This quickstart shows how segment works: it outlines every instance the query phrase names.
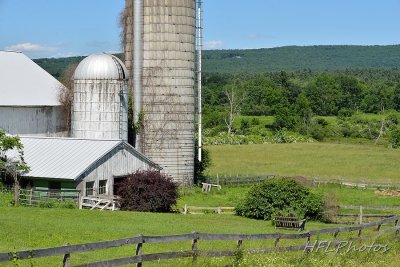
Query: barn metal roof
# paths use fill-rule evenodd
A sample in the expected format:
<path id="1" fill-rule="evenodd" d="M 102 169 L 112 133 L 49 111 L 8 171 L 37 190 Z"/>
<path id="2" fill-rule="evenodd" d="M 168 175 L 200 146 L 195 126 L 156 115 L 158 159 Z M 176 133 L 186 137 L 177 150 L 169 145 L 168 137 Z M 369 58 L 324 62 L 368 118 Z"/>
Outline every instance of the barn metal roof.
<path id="1" fill-rule="evenodd" d="M 9 51 L 0 51 L 0 92 L 2 96 L 0 99 L 0 106 L 56 106 L 60 105 L 58 98 L 58 90 L 63 85 L 52 76 L 21 52 Z"/>
<path id="2" fill-rule="evenodd" d="M 123 147 L 148 164 L 158 169 L 162 169 L 160 167 L 136 150 L 126 142 L 119 140 L 94 140 L 86 139 L 64 138 L 36 137 L 20 137 L 21 141 L 25 147 L 23 148 L 25 161 L 31 169 L 29 173 L 24 174 L 22 176 L 40 178 L 63 179 L 73 180 L 78 179 L 81 174 L 91 166 L 114 149 L 123 146 Z"/>

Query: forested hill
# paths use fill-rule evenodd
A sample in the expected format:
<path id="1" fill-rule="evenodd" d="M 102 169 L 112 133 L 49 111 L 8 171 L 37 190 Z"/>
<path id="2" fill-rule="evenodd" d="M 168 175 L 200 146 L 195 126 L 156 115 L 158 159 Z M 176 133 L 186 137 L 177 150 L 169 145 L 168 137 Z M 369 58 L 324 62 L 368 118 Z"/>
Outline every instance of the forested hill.
<path id="1" fill-rule="evenodd" d="M 203 51 L 203 71 L 208 73 L 212 72 L 229 73 L 255 73 L 286 70 L 287 71 L 309 69 L 313 71 L 339 70 L 359 68 L 400 68 L 400 45 L 382 46 L 330 46 L 291 46 L 263 49 L 233 50 L 207 50 Z M 71 57 L 67 58 L 51 58 L 39 59 L 33 60 L 55 77 L 60 77 L 68 65 L 78 63 L 85 57 Z"/>
<path id="2" fill-rule="evenodd" d="M 380 46 L 367 46 L 327 45 L 325 46 L 291 46 L 263 49 L 233 50 L 207 50 L 203 52 L 203 71 L 208 72 L 233 73 L 241 73 L 245 72 L 252 73 L 279 71 L 283 70 L 288 71 L 307 69 L 314 71 L 339 70 L 357 68 L 400 68 L 400 45 Z"/>

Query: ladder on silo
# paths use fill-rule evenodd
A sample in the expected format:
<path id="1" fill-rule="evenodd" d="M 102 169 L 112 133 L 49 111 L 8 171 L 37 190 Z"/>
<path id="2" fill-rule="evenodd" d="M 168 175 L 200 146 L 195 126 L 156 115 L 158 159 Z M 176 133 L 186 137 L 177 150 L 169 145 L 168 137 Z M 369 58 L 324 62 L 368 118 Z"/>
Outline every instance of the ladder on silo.
<path id="1" fill-rule="evenodd" d="M 122 139 L 123 123 L 123 114 L 122 109 L 123 111 L 124 94 L 123 89 L 124 91 L 124 85 L 122 84 L 120 85 L 119 96 L 120 99 L 119 104 L 119 139 Z M 112 58 L 114 62 L 117 67 L 119 80 L 121 80 L 125 79 L 125 76 L 120 63 L 118 61 L 114 55 Z"/>

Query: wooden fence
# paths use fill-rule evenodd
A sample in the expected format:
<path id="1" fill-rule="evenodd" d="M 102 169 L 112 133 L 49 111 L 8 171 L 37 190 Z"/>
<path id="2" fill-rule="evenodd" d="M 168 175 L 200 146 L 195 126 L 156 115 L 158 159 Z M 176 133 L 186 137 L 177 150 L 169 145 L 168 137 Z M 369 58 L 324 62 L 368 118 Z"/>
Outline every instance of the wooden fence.
<path id="1" fill-rule="evenodd" d="M 386 218 L 396 216 L 396 214 L 378 213 L 377 214 L 367 213 L 363 212 L 366 210 L 391 211 L 400 211 L 400 206 L 337 206 L 341 210 L 358 210 L 358 213 L 338 213 L 333 216 L 342 219 L 336 223 L 353 224 L 355 220 L 351 221 L 343 221 L 343 218 L 354 218 L 358 219 L 358 223 L 361 224 L 365 223 L 365 219 L 374 218 Z M 227 214 L 234 214 L 234 207 L 215 207 L 193 206 L 186 204 L 183 209 L 183 214 L 204 214 L 208 213 Z"/>
<path id="2" fill-rule="evenodd" d="M 371 182 L 364 179 L 358 180 L 345 179 L 343 178 L 339 179 L 317 178 L 313 178 L 312 180 L 314 186 L 318 186 L 322 184 L 337 184 L 343 187 L 355 188 L 362 189 L 389 189 L 400 190 L 400 183 L 398 182 L 391 182 L 393 181 L 389 180 L 386 182 Z"/>
<path id="3" fill-rule="evenodd" d="M 358 180 L 343 178 L 323 178 L 317 177 L 309 178 L 311 177 L 294 176 L 293 179 L 302 178 L 302 180 L 306 180 L 308 185 L 318 186 L 322 184 L 338 184 L 344 187 L 347 187 L 363 189 L 389 189 L 400 190 L 400 182 L 393 182 L 390 178 L 385 182 L 372 182 L 365 179 L 358 179 Z M 206 182 L 208 183 L 220 185 L 243 185 L 257 183 L 271 178 L 278 177 L 282 176 L 278 174 L 254 175 L 232 174 L 227 175 L 227 174 L 220 175 L 218 174 L 215 176 L 210 176 L 206 178 Z"/>
<path id="4" fill-rule="evenodd" d="M 56 190 L 38 189 L 33 188 L 29 189 L 20 189 L 19 192 L 19 197 L 18 197 L 20 205 L 29 206 L 33 206 L 44 205 L 53 202 L 59 202 L 61 203 L 67 201 L 67 200 L 72 201 L 78 204 L 80 197 L 80 190 L 66 189 L 60 190 Z"/>
<path id="5" fill-rule="evenodd" d="M 119 210 L 118 197 L 116 196 L 110 196 L 105 195 L 101 196 L 89 196 L 81 197 L 79 201 L 79 209 L 87 208 L 88 209 L 92 210 L 96 209 L 101 210 L 110 210 L 112 211 Z"/>
<path id="6" fill-rule="evenodd" d="M 240 174 L 234 175 L 218 175 L 218 174 L 215 176 L 211 176 L 207 177 L 206 182 L 211 184 L 224 185 L 243 185 L 261 182 L 262 181 L 276 177 L 276 175 L 274 174 L 258 175 L 238 175 Z"/>
<path id="7" fill-rule="evenodd" d="M 358 210 L 358 213 L 341 213 L 336 215 L 337 217 L 342 218 L 351 218 L 358 219 L 358 223 L 362 225 L 365 221 L 365 219 L 374 218 L 386 218 L 396 216 L 400 210 L 400 206 L 340 206 L 338 207 L 342 210 Z M 384 213 L 365 213 L 365 210 L 372 211 L 397 211 L 397 214 L 391 213 L 392 214 Z M 353 221 L 346 221 L 340 220 L 342 221 L 338 221 L 338 223 L 354 223 L 354 219 Z"/>
<path id="8" fill-rule="evenodd" d="M 187 204 L 186 203 L 183 210 L 183 214 L 204 214 L 210 212 L 211 212 L 219 214 L 233 214 L 235 208 L 233 207 L 209 207 L 191 206 Z"/>
<path id="9" fill-rule="evenodd" d="M 375 238 L 385 233 L 394 232 L 397 236 L 400 228 L 397 224 L 400 218 L 400 215 L 382 220 L 362 225 L 315 230 L 302 233 L 287 234 L 283 233 L 255 234 L 207 234 L 194 232 L 190 234 L 186 234 L 167 236 L 145 236 L 141 235 L 135 237 L 116 240 L 74 245 L 67 245 L 58 247 L 28 250 L 14 252 L 0 253 L 0 262 L 5 262 L 7 261 L 63 255 L 63 266 L 70 266 L 71 254 L 118 247 L 128 245 L 136 245 L 135 255 L 128 257 L 83 264 L 77 266 L 118 266 L 136 263 L 139 267 L 144 262 L 157 260 L 190 257 L 194 259 L 199 256 L 216 257 L 237 255 L 238 252 L 243 252 L 257 254 L 278 251 L 305 251 L 309 248 L 311 241 L 311 237 L 318 237 L 322 234 L 333 234 L 334 239 L 331 244 L 337 244 L 346 240 L 341 240 L 337 239 L 339 233 L 357 232 L 357 237 L 350 240 L 360 240 L 368 238 Z M 143 244 L 160 243 L 166 243 L 184 241 L 188 241 L 192 240 L 190 250 L 175 252 L 168 252 L 149 254 L 142 254 Z M 199 251 L 197 246 L 200 240 L 209 241 L 214 240 L 237 241 L 237 250 L 219 251 Z M 275 242 L 273 247 L 256 248 L 244 250 L 242 248 L 243 242 L 251 240 L 271 240 Z M 279 240 L 298 240 L 304 239 L 304 245 L 283 246 L 279 246 Z M 370 236 L 361 236 L 364 230 L 376 227 L 377 234 Z M 390 224 L 394 224 L 394 226 L 384 230 L 381 227 Z"/>

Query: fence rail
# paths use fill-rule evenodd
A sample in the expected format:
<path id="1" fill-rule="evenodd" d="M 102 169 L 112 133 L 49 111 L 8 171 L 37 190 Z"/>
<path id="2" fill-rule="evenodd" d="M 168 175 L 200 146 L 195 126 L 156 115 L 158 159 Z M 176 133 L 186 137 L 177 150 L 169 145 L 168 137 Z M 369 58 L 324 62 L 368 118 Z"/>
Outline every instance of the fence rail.
<path id="1" fill-rule="evenodd" d="M 274 174 L 258 175 L 241 175 L 237 174 L 236 176 L 234 175 L 222 175 L 210 176 L 206 178 L 207 183 L 222 185 L 243 185 L 260 182 L 269 179 L 276 177 L 276 175 Z"/>
<path id="2" fill-rule="evenodd" d="M 187 204 L 186 203 L 183 210 L 183 214 L 204 214 L 207 212 L 214 212 L 218 214 L 234 214 L 234 207 L 209 207 L 191 206 Z"/>
<path id="3" fill-rule="evenodd" d="M 20 189 L 18 199 L 19 204 L 26 206 L 34 206 L 43 204 L 47 203 L 51 201 L 56 201 L 63 202 L 67 200 L 73 201 L 78 203 L 80 198 L 80 190 L 66 189 L 60 190 L 56 190 L 38 189 L 33 188 L 29 189 Z"/>
<path id="4" fill-rule="evenodd" d="M 359 180 L 343 179 L 345 178 L 338 179 L 318 178 L 314 178 L 312 179 L 314 187 L 315 186 L 319 186 L 321 184 L 337 184 L 346 187 L 364 189 L 391 189 L 400 190 L 400 183 L 398 182 L 393 182 L 390 180 L 386 182 L 371 182 L 364 179 Z"/>
<path id="5" fill-rule="evenodd" d="M 243 241 L 254 240 L 275 240 L 275 247 L 249 249 L 244 251 L 251 253 L 266 253 L 274 251 L 295 251 L 304 250 L 310 242 L 311 237 L 330 233 L 334 234 L 334 244 L 339 241 L 337 237 L 339 233 L 359 231 L 357 237 L 352 239 L 362 239 L 361 233 L 366 229 L 377 227 L 378 234 L 373 237 L 376 237 L 382 234 L 395 231 L 396 236 L 400 229 L 397 225 L 400 215 L 382 220 L 361 225 L 314 230 L 306 232 L 289 234 L 283 233 L 253 234 L 211 234 L 194 232 L 189 234 L 185 234 L 168 236 L 144 236 L 142 235 L 130 238 L 90 243 L 74 245 L 67 245 L 58 247 L 38 249 L 4 253 L 0 253 L 0 262 L 10 261 L 14 259 L 22 259 L 46 257 L 60 255 L 64 255 L 63 260 L 63 266 L 70 266 L 70 259 L 72 253 L 84 252 L 118 247 L 128 245 L 136 245 L 136 252 L 134 256 L 83 264 L 78 266 L 115 266 L 136 263 L 140 266 L 142 262 L 165 259 L 171 259 L 185 257 L 193 257 L 194 259 L 199 256 L 210 256 L 215 257 L 235 255 L 242 247 Z M 148 243 L 165 243 L 192 240 L 191 249 L 187 251 L 146 254 L 142 254 L 143 244 Z M 226 240 L 237 241 L 237 250 L 233 251 L 201 251 L 197 249 L 198 240 Z M 299 245 L 282 247 L 278 246 L 279 241 L 285 239 L 290 240 L 305 239 L 305 245 Z M 388 229 L 382 230 L 380 226 L 389 224 L 393 222 L 394 226 Z"/>
<path id="6" fill-rule="evenodd" d="M 379 182 L 371 182 L 366 179 L 358 179 L 336 178 L 305 177 L 301 176 L 294 176 L 293 179 L 300 178 L 305 181 L 309 184 L 314 186 L 318 186 L 321 184 L 338 184 L 344 187 L 350 187 L 362 189 L 393 189 L 400 190 L 400 182 L 394 182 L 390 179 L 386 182 L 383 181 Z M 218 174 L 215 176 L 210 176 L 206 178 L 206 182 L 221 185 L 243 185 L 255 183 L 263 181 L 270 178 L 279 177 L 283 177 L 282 175 L 276 174 L 255 175 L 233 174 L 224 174 L 222 175 Z"/>

